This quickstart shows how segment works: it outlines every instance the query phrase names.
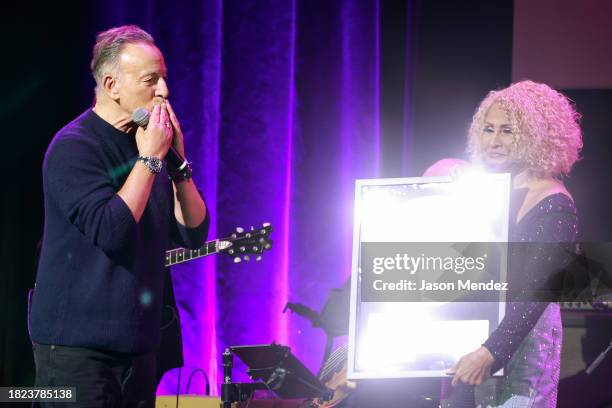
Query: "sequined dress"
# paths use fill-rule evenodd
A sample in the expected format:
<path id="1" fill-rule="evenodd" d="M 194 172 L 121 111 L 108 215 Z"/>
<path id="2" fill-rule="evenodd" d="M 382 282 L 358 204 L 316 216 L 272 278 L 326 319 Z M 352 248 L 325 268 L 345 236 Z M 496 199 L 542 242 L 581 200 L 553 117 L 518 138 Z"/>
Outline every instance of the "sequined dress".
<path id="1" fill-rule="evenodd" d="M 505 317 L 484 345 L 496 358 L 492 373 L 504 366 L 505 377 L 491 378 L 475 389 L 476 407 L 512 407 L 555 408 L 559 378 L 562 330 L 559 304 L 536 300 L 536 289 L 544 287 L 549 282 L 550 274 L 568 263 L 574 250 L 577 236 L 578 220 L 574 203 L 564 194 L 558 193 L 547 197 L 530 210 L 519 222 L 511 227 L 509 242 L 524 244 L 512 245 L 509 250 L 509 284 L 522 288 L 518 301 L 508 302 Z"/>

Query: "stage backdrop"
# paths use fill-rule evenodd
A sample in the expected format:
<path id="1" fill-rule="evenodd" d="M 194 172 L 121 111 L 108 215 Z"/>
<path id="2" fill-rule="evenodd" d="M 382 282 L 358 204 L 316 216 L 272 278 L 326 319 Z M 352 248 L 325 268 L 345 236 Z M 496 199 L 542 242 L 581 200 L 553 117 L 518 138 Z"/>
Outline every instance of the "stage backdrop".
<path id="1" fill-rule="evenodd" d="M 185 365 L 181 373 L 181 392 L 186 392 L 187 377 L 199 368 L 206 370 L 213 384 L 221 382 L 220 356 L 225 346 L 277 342 L 286 345 L 316 373 L 320 366 L 325 336 L 302 318 L 281 313 L 287 301 L 301 302 L 320 310 L 330 289 L 341 285 L 349 275 L 351 264 L 352 206 L 355 179 L 377 177 L 380 165 L 379 85 L 380 61 L 380 0 L 349 1 L 278 0 L 265 2 L 212 0 L 180 2 L 148 1 L 126 2 L 117 0 L 89 11 L 97 31 L 126 23 L 138 24 L 154 35 L 169 68 L 171 98 L 185 133 L 189 161 L 193 162 L 195 180 L 204 193 L 213 221 L 209 238 L 227 235 L 237 226 L 247 227 L 272 222 L 274 245 L 260 263 L 234 264 L 230 258 L 217 256 L 176 266 L 172 272 L 183 329 Z M 157 393 L 170 394 L 177 392 L 176 369 L 165 376 Z M 194 376 L 189 393 L 202 393 L 204 389 L 202 378 Z"/>
<path id="2" fill-rule="evenodd" d="M 198 180 L 214 216 L 211 237 L 228 234 L 235 226 L 273 221 L 275 246 L 260 265 L 235 265 L 221 256 L 173 270 L 184 326 L 186 368 L 181 371 L 181 392 L 185 392 L 188 377 L 201 367 L 219 383 L 218 364 L 224 346 L 275 341 L 288 343 L 313 371 L 319 367 L 324 335 L 299 318 L 280 314 L 286 300 L 300 301 L 319 309 L 330 288 L 341 284 L 348 272 L 353 178 L 381 176 L 388 177 L 417 175 L 440 157 L 462 157 L 465 134 L 475 107 L 489 90 L 506 86 L 512 79 L 513 23 L 521 29 L 521 15 L 513 22 L 514 6 L 525 3 L 511 0 L 456 2 L 441 0 L 194 0 L 178 1 L 144 0 L 92 2 L 46 3 L 33 8 L 26 2 L 11 2 L 3 13 L 11 23 L 0 25 L 7 62 L 0 69 L 4 83 L 0 112 L 4 131 L 3 188 L 0 203 L 0 258 L 4 269 L 0 276 L 0 385 L 33 385 L 34 369 L 26 322 L 26 292 L 34 283 L 36 245 L 43 226 L 41 167 L 43 154 L 54 133 L 91 104 L 94 84 L 88 69 L 95 33 L 119 24 L 135 23 L 152 32 L 168 60 L 173 103 L 181 118 Z M 567 183 L 581 211 L 581 234 L 589 239 L 610 240 L 609 204 L 612 195 L 608 178 L 593 176 L 612 173 L 609 157 L 611 96 L 610 89 L 566 90 L 582 114 L 585 139 L 584 157 Z M 165 377 L 160 393 L 176 392 L 177 372 Z M 543 28 L 567 15 L 563 6 L 551 9 Z M 591 0 L 578 17 L 578 27 L 599 0 Z M 200 376 L 195 374 L 189 392 L 204 392 Z M 590 36 L 602 26 L 597 18 L 591 31 L 579 37 Z"/>

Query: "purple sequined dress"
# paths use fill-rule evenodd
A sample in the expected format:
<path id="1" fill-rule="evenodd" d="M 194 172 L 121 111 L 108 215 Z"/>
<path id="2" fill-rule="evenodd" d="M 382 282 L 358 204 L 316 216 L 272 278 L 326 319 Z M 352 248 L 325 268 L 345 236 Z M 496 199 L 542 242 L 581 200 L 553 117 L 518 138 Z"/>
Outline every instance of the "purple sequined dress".
<path id="1" fill-rule="evenodd" d="M 539 300 L 537 290 L 545 287 L 550 280 L 551 274 L 566 265 L 575 249 L 577 234 L 578 220 L 574 204 L 566 195 L 559 193 L 547 197 L 530 210 L 519 222 L 511 227 L 509 241 L 522 244 L 511 245 L 509 255 L 509 283 L 521 293 L 517 301 L 507 303 L 505 318 L 484 344 L 496 359 L 493 372 L 502 367 L 505 371 L 505 377 L 491 378 L 474 390 L 477 407 L 513 407 L 555 408 L 559 378 L 562 330 L 559 304 Z"/>

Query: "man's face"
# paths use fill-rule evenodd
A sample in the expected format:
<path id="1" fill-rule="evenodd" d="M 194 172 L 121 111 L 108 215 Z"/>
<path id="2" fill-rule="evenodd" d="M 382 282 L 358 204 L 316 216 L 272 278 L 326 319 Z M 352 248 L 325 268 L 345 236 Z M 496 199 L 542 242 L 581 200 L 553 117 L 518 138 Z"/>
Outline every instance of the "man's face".
<path id="1" fill-rule="evenodd" d="M 157 47 L 145 43 L 125 44 L 120 56 L 117 71 L 117 80 L 118 102 L 121 108 L 131 115 L 137 108 L 146 107 L 150 112 L 154 105 L 159 103 L 168 97 L 169 93 L 166 81 L 167 71 L 162 53 Z"/>
<path id="2" fill-rule="evenodd" d="M 485 115 L 481 132 L 480 142 L 483 153 L 483 160 L 485 165 L 490 168 L 497 171 L 507 171 L 516 166 L 516 136 L 514 130 L 507 113 L 499 104 L 493 103 Z"/>

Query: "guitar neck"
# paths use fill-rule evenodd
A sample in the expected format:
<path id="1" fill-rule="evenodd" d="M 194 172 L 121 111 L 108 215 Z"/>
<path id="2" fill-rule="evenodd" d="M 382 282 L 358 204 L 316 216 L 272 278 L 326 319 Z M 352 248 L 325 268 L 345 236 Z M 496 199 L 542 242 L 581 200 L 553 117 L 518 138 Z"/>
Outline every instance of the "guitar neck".
<path id="1" fill-rule="evenodd" d="M 252 226 L 250 231 L 245 231 L 241 228 L 237 228 L 235 233 L 230 236 L 206 242 L 203 246 L 197 249 L 177 248 L 169 250 L 165 252 L 165 267 L 167 267 L 217 253 L 224 252 L 233 257 L 235 262 L 239 262 L 243 260 L 248 261 L 251 254 L 257 255 L 256 260 L 260 260 L 263 252 L 270 249 L 272 245 L 269 235 L 272 229 L 271 224 L 264 224 L 261 228 L 256 229 Z"/>
<path id="2" fill-rule="evenodd" d="M 207 241 L 202 247 L 196 249 L 178 248 L 166 251 L 165 256 L 165 267 L 174 265 L 195 259 L 218 253 L 220 250 L 218 244 L 219 240 Z"/>

